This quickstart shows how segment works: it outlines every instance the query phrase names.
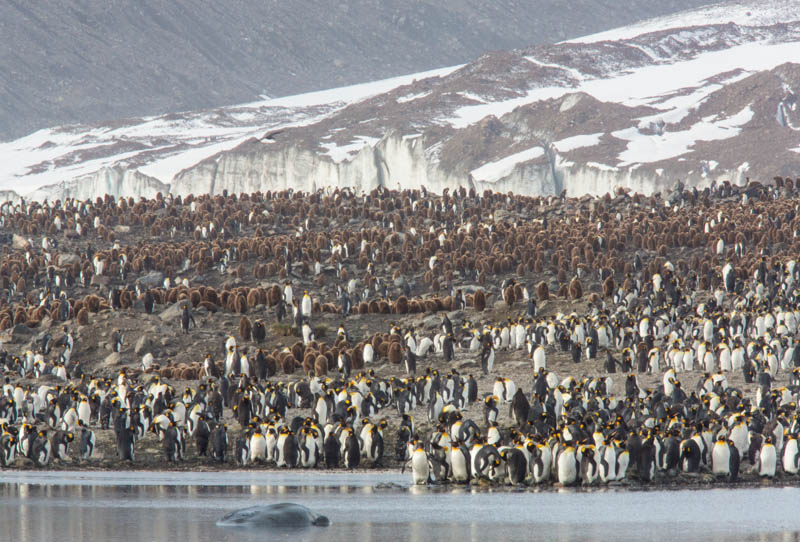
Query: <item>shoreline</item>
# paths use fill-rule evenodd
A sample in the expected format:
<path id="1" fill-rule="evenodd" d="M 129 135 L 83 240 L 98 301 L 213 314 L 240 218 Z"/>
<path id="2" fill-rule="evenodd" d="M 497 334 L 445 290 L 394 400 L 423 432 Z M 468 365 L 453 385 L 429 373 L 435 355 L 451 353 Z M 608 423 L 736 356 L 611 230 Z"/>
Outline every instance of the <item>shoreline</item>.
<path id="1" fill-rule="evenodd" d="M 455 492 L 459 491 L 508 493 L 513 492 L 557 492 L 570 491 L 578 493 L 612 491 L 664 491 L 730 489 L 800 488 L 800 476 L 786 476 L 771 478 L 758 477 L 753 474 L 743 474 L 735 484 L 721 480 L 708 473 L 663 475 L 648 483 L 642 483 L 635 479 L 601 484 L 564 486 L 558 483 L 514 485 L 489 482 L 485 480 L 463 484 L 448 482 L 435 482 L 424 485 L 412 484 L 410 473 L 401 473 L 386 469 L 357 469 L 350 471 L 343 469 L 288 469 L 248 467 L 233 469 L 155 469 L 138 467 L 124 470 L 102 468 L 44 469 L 8 468 L 4 470 L 4 479 L 0 484 L 136 486 L 164 485 L 177 486 L 228 486 L 251 485 L 302 487 L 347 487 L 376 490 L 397 490 L 421 492 Z M 178 474 L 193 475 L 183 481 Z M 121 479 L 109 480 L 107 476 L 121 476 Z M 134 474 L 146 476 L 127 479 Z M 218 480 L 216 475 L 226 478 Z"/>

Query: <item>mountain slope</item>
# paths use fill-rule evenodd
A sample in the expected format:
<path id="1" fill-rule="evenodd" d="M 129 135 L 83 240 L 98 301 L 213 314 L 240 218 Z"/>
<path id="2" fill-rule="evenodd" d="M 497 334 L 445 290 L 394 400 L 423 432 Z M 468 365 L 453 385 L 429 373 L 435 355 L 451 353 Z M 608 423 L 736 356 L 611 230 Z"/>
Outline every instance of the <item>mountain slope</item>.
<path id="1" fill-rule="evenodd" d="M 0 140 L 18 137 L 47 126 L 215 107 L 257 99 L 260 94 L 279 96 L 355 83 L 465 62 L 489 50 L 514 48 L 578 36 L 653 16 L 710 3 L 706 0 L 628 0 L 624 3 L 583 0 L 500 0 L 489 2 L 478 0 L 347 0 L 225 0 L 83 0 L 74 2 L 6 0 L 0 4 L 0 31 L 4 45 L 0 51 Z"/>
<path id="2" fill-rule="evenodd" d="M 39 198 L 92 197 L 102 193 L 139 196 L 168 190 L 176 194 L 262 191 L 289 188 L 312 190 L 321 186 L 347 186 L 362 189 L 424 186 L 435 191 L 462 186 L 530 194 L 602 194 L 623 187 L 647 193 L 670 188 L 678 181 L 700 187 L 725 180 L 741 184 L 748 176 L 765 181 L 776 175 L 797 176 L 800 171 L 800 116 L 796 98 L 800 80 L 797 51 L 800 46 L 800 14 L 784 9 L 785 2 L 761 2 L 749 15 L 758 25 L 724 22 L 724 16 L 747 4 L 742 1 L 672 19 L 673 28 L 654 21 L 642 25 L 645 34 L 622 28 L 614 32 L 625 37 L 609 41 L 586 39 L 487 54 L 467 65 L 350 87 L 226 108 L 86 127 L 67 127 L 45 130 L 0 146 L 0 187 Z"/>

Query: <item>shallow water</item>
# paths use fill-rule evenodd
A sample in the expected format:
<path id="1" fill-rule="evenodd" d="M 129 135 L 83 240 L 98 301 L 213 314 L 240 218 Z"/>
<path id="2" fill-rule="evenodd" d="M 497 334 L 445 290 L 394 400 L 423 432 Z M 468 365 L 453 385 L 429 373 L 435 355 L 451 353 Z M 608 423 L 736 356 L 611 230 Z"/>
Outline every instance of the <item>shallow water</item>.
<path id="1" fill-rule="evenodd" d="M 109 472 L 4 472 L 0 489 L 0 539 L 19 541 L 68 540 L 121 542 L 145 540 L 195 541 L 336 540 L 435 540 L 461 542 L 468 540 L 663 540 L 667 541 L 800 540 L 800 514 L 796 513 L 800 488 L 717 489 L 654 491 L 605 490 L 517 491 L 458 488 L 408 488 L 409 477 L 385 474 L 286 474 L 243 472 L 194 473 Z M 291 532 L 242 531 L 216 527 L 215 522 L 227 512 L 257 504 L 271 504 L 294 501 L 330 518 L 332 526 Z M 401 484 L 402 488 L 380 489 L 373 487 L 379 482 Z"/>

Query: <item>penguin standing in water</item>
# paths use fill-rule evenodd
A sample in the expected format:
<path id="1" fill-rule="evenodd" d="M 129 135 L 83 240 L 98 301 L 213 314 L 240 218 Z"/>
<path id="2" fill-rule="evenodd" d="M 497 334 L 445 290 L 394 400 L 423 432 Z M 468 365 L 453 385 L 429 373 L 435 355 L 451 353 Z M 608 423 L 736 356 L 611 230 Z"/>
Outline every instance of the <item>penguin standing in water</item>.
<path id="1" fill-rule="evenodd" d="M 781 463 L 784 471 L 788 474 L 797 474 L 800 470 L 800 446 L 798 446 L 798 440 L 797 435 L 789 434 L 784 444 Z"/>
<path id="2" fill-rule="evenodd" d="M 189 334 L 190 324 L 192 324 L 196 329 L 197 325 L 190 310 L 188 303 L 183 305 L 181 316 L 181 328 L 184 334 Z"/>
<path id="3" fill-rule="evenodd" d="M 46 430 L 43 430 L 38 432 L 38 433 L 30 446 L 30 457 L 36 466 L 40 467 L 44 467 L 48 465 L 52 454 L 52 449 L 50 441 L 48 439 Z"/>
<path id="4" fill-rule="evenodd" d="M 728 440 L 729 454 L 729 465 L 728 482 L 735 482 L 738 480 L 738 476 L 740 467 L 740 456 L 737 449 L 732 441 Z"/>
<path id="5" fill-rule="evenodd" d="M 261 430 L 257 428 L 249 439 L 249 453 L 251 461 L 266 461 L 266 447 L 267 449 L 266 439 Z"/>
<path id="6" fill-rule="evenodd" d="M 428 483 L 430 476 L 430 467 L 427 455 L 421 442 L 415 441 L 414 451 L 411 455 L 410 463 L 412 470 L 412 479 L 414 484 L 419 485 L 423 485 Z"/>
<path id="7" fill-rule="evenodd" d="M 450 461 L 453 481 L 457 483 L 470 483 L 471 465 L 469 449 L 466 445 L 453 443 L 450 454 Z"/>
<path id="8" fill-rule="evenodd" d="M 598 476 L 598 466 L 595 457 L 595 448 L 592 446 L 581 446 L 580 475 L 581 480 L 584 485 L 592 485 L 596 480 Z"/>
<path id="9" fill-rule="evenodd" d="M 774 437 L 768 436 L 762 446 L 756 465 L 756 469 L 759 476 L 764 477 L 774 478 L 776 473 L 777 457 L 776 449 L 774 445 Z"/>
<path id="10" fill-rule="evenodd" d="M 192 437 L 194 440 L 198 456 L 205 457 L 208 455 L 208 450 L 211 432 L 205 416 L 204 414 L 200 414 Z"/>
<path id="11" fill-rule="evenodd" d="M 17 441 L 14 435 L 10 433 L 5 433 L 0 438 L 0 465 L 5 466 L 10 466 L 14 461 L 17 447 L 16 445 Z"/>
<path id="12" fill-rule="evenodd" d="M 567 486 L 574 484 L 578 478 L 578 463 L 574 446 L 569 445 L 560 449 L 556 457 L 557 479 L 558 483 Z"/>
<path id="13" fill-rule="evenodd" d="M 536 444 L 531 450 L 531 456 L 529 462 L 529 468 L 532 476 L 533 482 L 538 484 L 550 479 L 551 470 L 553 463 L 552 453 L 550 447 L 545 444 Z"/>
<path id="14" fill-rule="evenodd" d="M 492 480 L 496 479 L 498 473 L 497 470 L 501 463 L 499 454 L 495 446 L 478 443 L 474 445 L 470 453 L 472 460 L 472 477 L 477 480 L 484 479 L 488 479 Z"/>
<path id="15" fill-rule="evenodd" d="M 664 442 L 664 444 L 661 448 L 660 452 L 661 456 L 661 464 L 664 470 L 670 471 L 679 467 L 681 455 L 680 442 L 675 434 L 671 434 Z"/>
<path id="16" fill-rule="evenodd" d="M 123 427 L 118 431 L 116 439 L 117 450 L 120 460 L 134 462 L 134 451 L 135 427 Z"/>
<path id="17" fill-rule="evenodd" d="M 280 429 L 276 445 L 276 467 L 282 467 L 293 468 L 297 466 L 299 459 L 299 446 L 296 438 L 293 432 L 289 428 L 284 426 Z"/>
<path id="18" fill-rule="evenodd" d="M 225 424 L 220 424 L 211 432 L 211 450 L 212 458 L 221 463 L 225 461 L 225 457 L 228 445 L 227 428 Z"/>
<path id="19" fill-rule="evenodd" d="M 341 459 L 340 444 L 334 432 L 331 432 L 325 439 L 323 445 L 325 464 L 328 469 L 335 468 L 339 466 Z"/>
<path id="20" fill-rule="evenodd" d="M 348 434 L 344 444 L 344 464 L 346 469 L 351 470 L 356 468 L 359 466 L 361 453 L 358 438 L 352 428 L 347 428 Z"/>
<path id="21" fill-rule="evenodd" d="M 629 450 L 626 449 L 624 444 L 619 451 L 616 456 L 616 480 L 622 480 L 626 479 L 628 467 L 630 463 L 630 455 Z"/>
<path id="22" fill-rule="evenodd" d="M 615 447 L 606 440 L 604 440 L 602 445 L 599 445 L 597 449 L 598 467 L 598 474 L 602 482 L 609 482 L 617 479 L 617 473 L 616 469 L 617 463 L 617 459 Z M 582 473 L 582 478 L 584 478 Z"/>
<path id="23" fill-rule="evenodd" d="M 698 472 L 701 461 L 701 451 L 697 442 L 691 438 L 682 443 L 680 456 L 681 468 L 683 472 L 692 473 Z"/>
<path id="24" fill-rule="evenodd" d="M 500 457 L 505 462 L 506 472 L 506 477 L 512 485 L 520 485 L 524 483 L 528 473 L 528 466 L 525 456 L 522 451 L 516 448 L 509 448 L 501 450 Z"/>
<path id="25" fill-rule="evenodd" d="M 68 459 L 68 449 L 69 445 L 74 439 L 74 434 L 70 431 L 65 431 L 59 430 L 54 433 L 51 442 L 51 448 L 54 458 L 63 461 Z"/>
<path id="26" fill-rule="evenodd" d="M 711 460 L 712 474 L 718 476 L 729 476 L 732 450 L 731 450 L 727 441 L 721 434 L 718 439 L 714 444 L 711 453 Z M 736 449 L 734 445 L 734 450 Z M 738 451 L 736 455 L 738 456 Z"/>
<path id="27" fill-rule="evenodd" d="M 652 436 L 642 442 L 639 458 L 638 471 L 640 479 L 648 482 L 653 480 L 655 476 L 656 466 L 656 451 Z"/>
<path id="28" fill-rule="evenodd" d="M 169 422 L 169 425 L 163 433 L 162 447 L 164 452 L 165 458 L 168 462 L 177 462 L 179 457 L 179 445 L 177 433 L 177 427 L 175 426 L 175 422 Z"/>
<path id="29" fill-rule="evenodd" d="M 246 434 L 237 438 L 234 443 L 234 460 L 238 465 L 246 466 L 250 459 L 249 443 Z"/>

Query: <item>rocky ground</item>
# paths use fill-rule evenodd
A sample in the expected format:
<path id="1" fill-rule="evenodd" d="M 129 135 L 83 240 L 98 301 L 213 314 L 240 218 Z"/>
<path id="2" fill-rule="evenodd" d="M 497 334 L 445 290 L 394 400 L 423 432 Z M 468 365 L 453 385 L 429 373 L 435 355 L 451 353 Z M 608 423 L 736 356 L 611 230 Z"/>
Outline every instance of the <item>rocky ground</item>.
<path id="1" fill-rule="evenodd" d="M 238 315 L 201 313 L 196 315 L 197 327 L 188 335 L 181 334 L 177 320 L 163 320 L 157 315 L 145 315 L 136 309 L 102 312 L 93 316 L 91 325 L 78 327 L 75 342 L 83 346 L 78 353 L 87 360 L 96 360 L 97 374 L 115 375 L 120 366 L 136 368 L 138 356 L 131 342 L 145 338 L 161 358 L 178 362 L 202 359 L 206 352 L 221 352 L 225 337 L 238 331 Z M 52 461 L 49 470 L 139 470 L 210 471 L 235 469 L 254 470 L 277 470 L 273 464 L 257 463 L 241 466 L 228 459 L 222 464 L 197 455 L 193 442 L 187 441 L 186 459 L 178 464 L 165 461 L 160 443 L 155 434 L 149 434 L 136 444 L 136 461 L 132 463 L 118 461 L 113 431 L 96 429 L 97 447 L 93 459 L 84 461 L 79 459 L 76 444 L 71 447 L 69 461 Z M 499 351 L 496 359 L 494 375 L 482 376 L 475 354 L 457 350 L 456 360 L 448 364 L 436 353 L 418 362 L 418 374 L 430 367 L 445 373 L 454 367 L 462 374 L 473 374 L 478 382 L 479 395 L 490 393 L 496 376 L 509 377 L 525 391 L 532 389 L 532 363 L 523 351 Z M 346 327 L 356 340 L 387 329 L 390 323 L 436 332 L 441 317 L 421 314 L 404 317 L 380 315 L 353 315 L 346 319 Z M 613 393 L 623 395 L 625 374 L 607 375 L 600 359 L 572 363 L 569 353 L 548 351 L 548 368 L 562 378 L 570 375 L 578 379 L 606 376 L 611 377 Z M 657 487 L 675 488 L 688 486 L 729 485 L 706 472 L 698 474 L 662 473 L 653 484 L 642 484 L 633 476 L 624 481 L 610 483 L 609 487 L 642 489 Z M 393 449 L 400 417 L 394 408 L 385 408 L 375 418 L 386 418 L 389 424 L 385 433 L 386 453 L 381 466 L 363 460 L 358 472 L 397 472 L 405 463 L 396 458 Z M 476 323 L 503 321 L 509 310 L 500 300 L 492 310 L 480 312 L 470 309 L 448 313 L 457 327 L 464 319 Z M 743 464 L 740 485 L 794 485 L 800 483 L 800 478 L 779 475 L 773 480 L 760 479 L 750 471 L 750 464 Z M 585 310 L 585 303 L 555 300 L 540 305 L 543 315 Z M 404 370 L 385 361 L 369 366 L 379 378 L 404 377 Z M 125 333 L 126 345 L 120 357 L 111 354 L 107 339 L 113 328 Z M 429 434 L 433 426 L 427 421 L 427 406 L 421 405 L 412 414 L 420 434 Z M 754 397 L 757 385 L 745 383 L 741 374 L 729 374 L 729 385 L 743 389 L 748 397 Z M 292 345 L 297 339 L 270 333 L 266 346 L 273 349 Z M 702 376 L 702 371 L 679 373 L 684 389 L 693 390 Z M 661 384 L 661 374 L 642 374 L 638 377 L 640 385 L 653 388 Z M 334 331 L 341 320 L 338 315 L 325 315 L 316 322 Z M 482 405 L 478 402 L 464 412 L 482 426 Z M 511 426 L 508 404 L 498 410 L 501 428 Z M 170 380 L 176 390 L 198 386 L 198 381 Z M 236 430 L 229 433 L 229 440 L 238 432 L 238 424 L 226 408 L 226 423 Z M 286 417 L 311 415 L 311 409 L 291 408 Z M 304 378 L 301 374 L 275 376 L 274 381 L 289 382 Z M 29 469 L 33 463 L 19 457 L 14 468 Z M 784 375 L 775 385 L 785 385 L 789 379 Z M 267 320 L 275 319 L 270 311 L 262 311 Z M 491 486 L 485 481 L 477 485 Z M 141 375 L 146 382 L 149 375 Z M 23 337 L 12 335 L 18 341 Z"/>

